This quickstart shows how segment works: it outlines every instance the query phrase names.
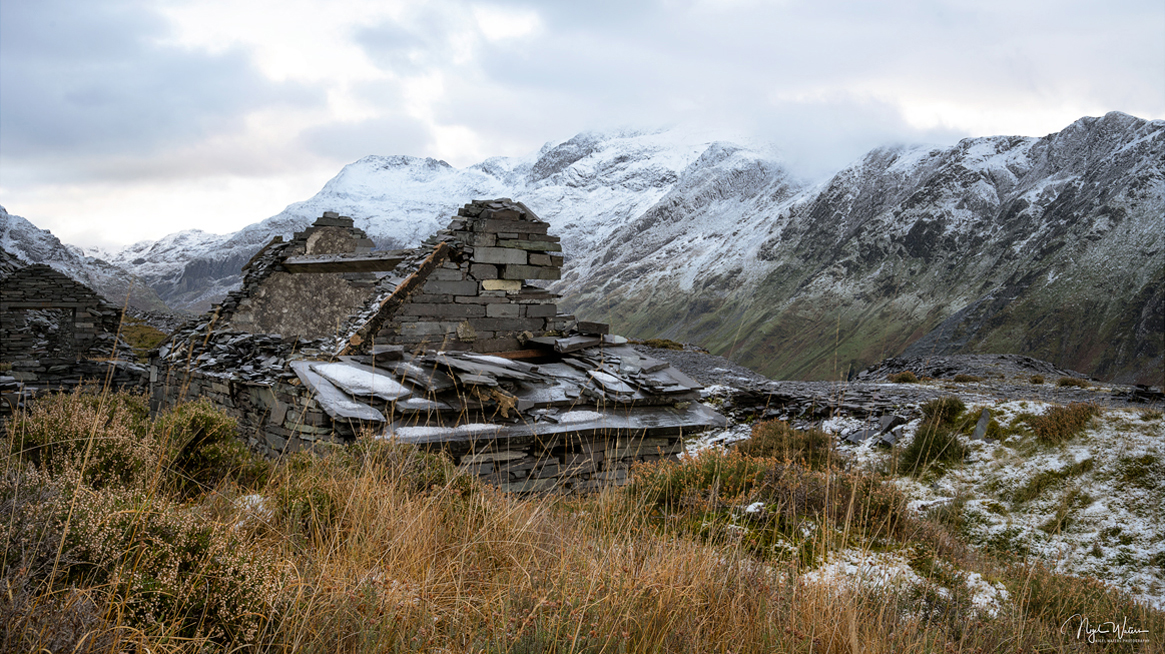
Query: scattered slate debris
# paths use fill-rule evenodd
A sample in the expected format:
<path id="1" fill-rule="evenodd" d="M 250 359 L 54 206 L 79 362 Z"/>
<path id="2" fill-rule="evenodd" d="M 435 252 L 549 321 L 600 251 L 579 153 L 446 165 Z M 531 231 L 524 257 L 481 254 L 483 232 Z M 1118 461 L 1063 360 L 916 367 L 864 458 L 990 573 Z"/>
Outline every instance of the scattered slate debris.
<path id="1" fill-rule="evenodd" d="M 1061 369 L 1048 362 L 1022 355 L 1002 354 L 986 355 L 967 354 L 926 357 L 892 357 L 857 373 L 850 381 L 865 381 L 876 382 L 887 381 L 891 375 L 908 371 L 920 377 L 930 377 L 936 379 L 952 379 L 959 375 L 978 377 L 987 380 L 1021 380 L 1027 383 L 1033 375 L 1041 375 L 1052 380 L 1062 377 L 1088 379 L 1087 375 L 1074 371 Z"/>

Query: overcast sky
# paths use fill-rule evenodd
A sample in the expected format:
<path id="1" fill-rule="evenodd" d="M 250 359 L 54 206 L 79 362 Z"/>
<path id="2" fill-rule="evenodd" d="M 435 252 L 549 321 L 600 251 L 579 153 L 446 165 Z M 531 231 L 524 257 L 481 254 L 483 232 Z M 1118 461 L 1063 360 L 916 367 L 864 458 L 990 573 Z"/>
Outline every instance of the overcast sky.
<path id="1" fill-rule="evenodd" d="M 494 155 L 521 155 L 589 128 L 691 125 L 772 140 L 805 175 L 824 175 L 882 143 L 952 143 L 961 137 L 1006 134 L 1043 136 L 1081 117 L 1116 110 L 1151 119 L 1165 118 L 1165 3 L 1160 0 L 746 0 L 434 1 L 336 0 L 4 0 L 0 4 L 0 204 L 73 244 L 114 246 L 194 227 L 223 234 L 270 216 L 318 191 L 343 165 L 371 153 L 439 157 L 460 168 Z"/>

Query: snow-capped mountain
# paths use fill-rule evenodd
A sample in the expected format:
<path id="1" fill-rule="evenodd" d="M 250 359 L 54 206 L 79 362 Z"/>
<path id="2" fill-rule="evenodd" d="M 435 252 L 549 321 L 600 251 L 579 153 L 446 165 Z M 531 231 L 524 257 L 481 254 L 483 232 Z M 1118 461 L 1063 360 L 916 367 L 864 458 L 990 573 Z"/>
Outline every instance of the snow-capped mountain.
<path id="1" fill-rule="evenodd" d="M 992 137 L 967 139 L 952 147 L 891 147 L 877 149 L 818 186 L 805 185 L 767 147 L 719 141 L 680 131 L 585 133 L 519 158 L 493 158 L 462 170 L 429 158 L 370 156 L 347 166 L 314 197 L 225 238 L 190 233 L 132 247 L 114 259 L 144 277 L 174 306 L 201 310 L 237 283 L 240 267 L 274 235 L 289 236 L 328 209 L 350 216 L 384 249 L 413 245 L 446 223 L 456 207 L 475 197 L 510 196 L 527 204 L 563 238 L 567 268 L 555 287 L 578 315 L 609 322 L 623 334 L 693 340 L 768 374 L 792 378 L 835 378 L 911 346 L 913 352 L 1017 352 L 1114 379 L 1162 384 L 1165 290 L 1165 121 L 1147 121 L 1114 112 L 1100 118 L 1085 118 L 1046 138 Z"/>
<path id="2" fill-rule="evenodd" d="M 169 312 L 168 308 L 153 289 L 141 279 L 137 279 L 124 268 L 85 254 L 80 248 L 64 244 L 49 232 L 38 228 L 23 217 L 10 214 L 0 205 L 0 249 L 6 253 L 7 269 L 15 262 L 25 265 L 45 263 L 64 274 L 90 287 L 115 306 L 123 306 L 128 299 L 130 308 L 151 312 Z"/>
<path id="3" fill-rule="evenodd" d="M 725 194 L 726 183 L 675 189 L 656 206 L 599 244 L 600 253 L 574 263 L 580 283 L 569 280 L 561 287 L 579 314 L 604 316 L 628 332 L 694 340 L 763 372 L 791 378 L 837 378 L 911 346 L 910 354 L 1014 352 L 1031 355 L 1102 377 L 1162 384 L 1165 348 L 1165 121 L 1147 121 L 1112 112 L 1102 118 L 1083 118 L 1059 133 L 1040 138 L 996 137 L 967 139 L 950 148 L 883 148 L 872 152 L 825 183 L 788 197 L 784 184 L 754 185 Z M 670 219 L 672 227 L 661 234 L 660 226 Z"/>
<path id="4" fill-rule="evenodd" d="M 655 132 L 584 133 L 559 144 L 547 144 L 538 152 L 519 158 L 495 157 L 465 169 L 457 169 L 442 161 L 404 156 L 369 156 L 346 166 L 312 198 L 288 206 L 283 212 L 225 237 L 209 237 L 177 248 L 178 233 L 156 242 L 140 242 L 112 256 L 114 261 L 146 279 L 173 308 L 193 311 L 203 311 L 241 282 L 240 268 L 260 248 L 278 234 L 286 238 L 309 225 L 326 210 L 352 217 L 382 250 L 414 246 L 436 230 L 445 227 L 458 206 L 473 198 L 511 196 L 528 204 L 562 236 L 568 259 L 642 214 L 668 192 L 682 174 L 711 144 L 697 135 L 674 131 Z"/>

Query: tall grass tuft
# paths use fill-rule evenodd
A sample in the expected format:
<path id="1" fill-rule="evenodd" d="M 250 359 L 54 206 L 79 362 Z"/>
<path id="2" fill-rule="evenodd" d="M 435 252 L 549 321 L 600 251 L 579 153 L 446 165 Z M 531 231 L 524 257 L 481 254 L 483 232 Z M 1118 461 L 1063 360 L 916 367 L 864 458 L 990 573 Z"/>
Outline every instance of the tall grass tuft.
<path id="1" fill-rule="evenodd" d="M 749 457 L 771 457 L 793 462 L 799 462 L 813 469 L 823 469 L 838 462 L 834 448 L 833 435 L 817 428 L 797 430 L 784 421 L 774 420 L 756 424 L 752 430 L 751 438 L 737 444 L 736 449 L 742 454 Z"/>
<path id="2" fill-rule="evenodd" d="M 920 408 L 927 422 L 946 424 L 954 423 L 966 410 L 965 404 L 958 396 L 946 396 L 925 402 Z"/>
<path id="3" fill-rule="evenodd" d="M 1025 421 L 1035 434 L 1040 442 L 1047 444 L 1057 444 L 1065 442 L 1080 435 L 1091 423 L 1093 418 L 1101 413 L 1100 407 L 1091 403 L 1072 403 L 1066 406 L 1056 406 L 1049 409 L 1042 415 L 1025 417 Z"/>

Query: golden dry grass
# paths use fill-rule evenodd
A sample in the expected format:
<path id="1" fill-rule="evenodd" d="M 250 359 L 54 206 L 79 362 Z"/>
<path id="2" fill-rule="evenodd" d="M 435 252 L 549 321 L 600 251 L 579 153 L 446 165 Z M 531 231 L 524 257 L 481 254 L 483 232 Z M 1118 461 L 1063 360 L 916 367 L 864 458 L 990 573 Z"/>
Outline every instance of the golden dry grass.
<path id="1" fill-rule="evenodd" d="M 166 481 L 175 459 L 162 448 L 133 458 L 155 468 L 126 476 L 86 474 L 96 443 L 141 435 L 142 426 L 118 422 L 134 413 L 112 408 L 135 399 L 106 395 L 96 404 L 76 393 L 49 400 L 9 437 L 0 492 L 6 535 L 0 579 L 0 650 L 127 651 L 536 653 L 781 652 L 868 654 L 930 652 L 1088 652 L 1096 647 L 1058 632 L 1064 618 L 1081 611 L 1099 620 L 1120 615 L 1150 630 L 1151 643 L 1108 646 L 1105 651 L 1154 651 L 1165 634 L 1165 617 L 1098 583 L 1066 577 L 1023 562 L 987 559 L 969 552 L 938 525 L 920 522 L 887 538 L 837 530 L 814 546 L 923 547 L 941 570 L 956 565 L 1005 581 L 1014 599 L 997 618 L 972 617 L 962 605 L 906 589 L 841 588 L 803 582 L 801 562 L 762 556 L 737 537 L 674 525 L 665 511 L 704 511 L 713 503 L 661 509 L 639 486 L 582 497 L 505 495 L 457 473 L 445 460 L 394 444 L 369 440 L 322 455 L 297 455 L 277 463 L 266 478 L 213 475 L 219 484 L 192 497 L 186 485 Z M 46 428 L 37 419 L 81 441 L 82 469 L 66 465 L 60 473 L 33 461 L 20 432 Z M 653 467 L 649 474 L 661 475 L 702 463 L 698 460 Z M 709 500 L 707 487 L 676 496 Z M 705 475 L 676 474 L 704 485 Z"/>

